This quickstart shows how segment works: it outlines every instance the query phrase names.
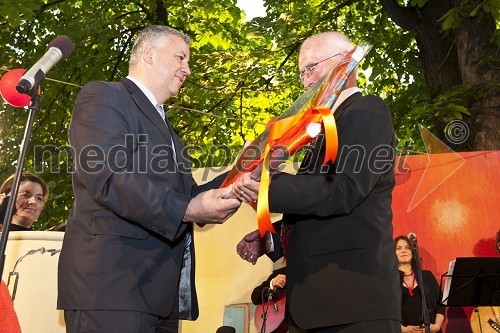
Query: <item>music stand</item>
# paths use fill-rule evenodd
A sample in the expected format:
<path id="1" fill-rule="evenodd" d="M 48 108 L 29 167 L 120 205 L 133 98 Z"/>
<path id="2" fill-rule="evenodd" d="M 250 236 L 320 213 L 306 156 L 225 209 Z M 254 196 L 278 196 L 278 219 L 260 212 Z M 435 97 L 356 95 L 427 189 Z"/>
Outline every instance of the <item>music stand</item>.
<path id="1" fill-rule="evenodd" d="M 444 295 L 447 293 L 447 297 L 443 298 L 440 305 L 445 306 L 500 306 L 500 258 L 486 257 L 471 257 L 469 258 L 457 258 L 453 270 L 450 274 L 446 273 L 441 276 L 441 283 L 443 277 L 447 277 L 451 278 L 451 283 L 449 283 L 449 290 L 445 290 Z"/>
<path id="2" fill-rule="evenodd" d="M 475 312 L 479 315 L 479 306 L 500 306 L 500 258 L 488 257 L 471 257 L 467 258 L 457 258 L 454 263 L 450 263 L 450 272 L 447 272 L 441 276 L 441 285 L 444 277 L 452 280 L 445 283 L 445 289 L 440 298 L 443 301 L 439 302 L 441 306 L 454 307 L 471 306 L 475 307 Z M 479 318 L 480 331 L 482 332 L 481 322 Z"/>

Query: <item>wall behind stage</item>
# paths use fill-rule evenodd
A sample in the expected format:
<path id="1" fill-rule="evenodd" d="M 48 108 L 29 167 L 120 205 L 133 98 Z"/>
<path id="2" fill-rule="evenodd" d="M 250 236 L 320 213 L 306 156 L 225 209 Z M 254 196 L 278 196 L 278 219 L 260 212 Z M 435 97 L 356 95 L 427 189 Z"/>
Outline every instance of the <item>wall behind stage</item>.
<path id="1" fill-rule="evenodd" d="M 405 235 L 411 232 L 416 233 L 423 268 L 433 272 L 439 283 L 441 275 L 447 272 L 450 261 L 458 257 L 493 257 L 498 256 L 494 250 L 495 235 L 500 228 L 499 190 L 500 151 L 477 152 L 418 155 L 399 157 L 396 175 L 397 184 L 393 192 L 394 236 Z M 449 307 L 447 311 L 447 333 L 471 332 L 468 318 L 473 308 L 465 308 Z"/>

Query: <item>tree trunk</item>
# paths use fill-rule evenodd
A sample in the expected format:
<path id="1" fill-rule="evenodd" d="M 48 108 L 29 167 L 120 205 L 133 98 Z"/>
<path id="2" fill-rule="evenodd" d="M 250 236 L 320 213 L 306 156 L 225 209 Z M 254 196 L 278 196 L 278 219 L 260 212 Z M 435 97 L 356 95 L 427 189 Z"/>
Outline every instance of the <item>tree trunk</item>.
<path id="1" fill-rule="evenodd" d="M 493 36 L 495 29 L 495 23 L 492 16 L 481 11 L 476 17 L 463 17 L 458 29 L 443 32 L 439 19 L 450 10 L 461 4 L 461 0 L 430 0 L 421 8 L 409 6 L 405 7 L 399 6 L 396 0 L 381 0 L 382 5 L 392 20 L 402 28 L 415 33 L 415 37 L 419 51 L 419 56 L 425 75 L 426 81 L 430 88 L 432 98 L 458 85 L 464 85 L 480 92 L 467 108 L 471 115 L 465 118 L 467 137 L 452 148 L 459 150 L 488 150 L 500 148 L 500 94 L 497 81 L 500 76 L 498 64 L 495 68 L 494 59 L 498 52 L 498 47 L 493 40 Z M 447 124 L 441 119 L 436 119 L 441 136 L 445 140 L 444 130 Z M 482 2 L 481 0 L 472 0 L 469 12 Z"/>
<path id="2" fill-rule="evenodd" d="M 461 148 L 468 150 L 491 150 L 500 148 L 500 92 L 498 86 L 498 78 L 500 78 L 500 71 L 498 64 L 494 63 L 492 58 L 498 54 L 498 47 L 492 38 L 496 27 L 493 17 L 482 15 L 464 20 L 456 33 L 457 51 L 462 82 L 469 85 L 478 92 L 478 98 L 472 101 L 469 110 L 471 116 L 464 119 L 470 130 L 471 135 L 468 141 Z M 475 6 L 481 1 L 474 1 Z"/>

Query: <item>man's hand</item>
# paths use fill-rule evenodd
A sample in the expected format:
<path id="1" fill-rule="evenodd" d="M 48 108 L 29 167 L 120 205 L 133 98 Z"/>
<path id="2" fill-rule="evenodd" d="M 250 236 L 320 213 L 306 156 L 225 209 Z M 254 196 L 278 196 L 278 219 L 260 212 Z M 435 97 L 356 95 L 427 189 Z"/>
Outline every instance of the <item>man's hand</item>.
<path id="1" fill-rule="evenodd" d="M 245 260 L 255 265 L 259 257 L 269 252 L 271 247 L 271 233 L 266 233 L 263 238 L 261 238 L 258 229 L 246 235 L 238 244 L 237 247 L 237 252 L 240 257 Z"/>
<path id="2" fill-rule="evenodd" d="M 207 224 L 222 224 L 237 211 L 241 204 L 239 200 L 232 198 L 228 195 L 231 191 L 233 187 L 229 186 L 224 188 L 210 190 L 199 194 L 191 200 L 186 210 L 183 221 L 187 222 Z"/>
<path id="3" fill-rule="evenodd" d="M 252 175 L 249 171 L 238 178 L 233 185 L 233 193 L 236 198 L 241 201 L 247 203 L 256 201 L 258 196 L 259 189 L 260 183 L 252 178 Z"/>

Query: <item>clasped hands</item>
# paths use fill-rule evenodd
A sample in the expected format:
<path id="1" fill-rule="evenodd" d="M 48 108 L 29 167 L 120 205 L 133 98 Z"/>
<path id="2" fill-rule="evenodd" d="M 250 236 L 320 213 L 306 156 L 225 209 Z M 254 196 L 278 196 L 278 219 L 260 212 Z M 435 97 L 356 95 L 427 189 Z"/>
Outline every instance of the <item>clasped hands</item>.
<path id="1" fill-rule="evenodd" d="M 256 181 L 253 177 L 252 173 L 248 172 L 241 176 L 232 184 L 232 188 L 230 194 L 229 192 L 229 197 L 235 198 L 242 202 L 249 203 L 255 202 L 257 201 L 260 182 Z"/>
<path id="2" fill-rule="evenodd" d="M 183 221 L 200 224 L 222 224 L 235 213 L 243 202 L 247 203 L 256 201 L 260 183 L 252 179 L 250 173 L 246 173 L 237 179 L 235 183 L 223 188 L 206 191 L 199 194 L 190 201 L 184 215 Z"/>
<path id="3" fill-rule="evenodd" d="M 405 333 L 421 333 L 425 332 L 425 327 L 412 325 L 405 326 L 401 325 L 402 332 Z M 433 333 L 437 332 L 440 330 L 441 326 L 436 324 L 430 324 L 430 332 Z"/>
<path id="4" fill-rule="evenodd" d="M 241 176 L 232 184 L 226 187 L 203 192 L 192 199 L 187 208 L 184 217 L 184 222 L 191 222 L 199 224 L 206 224 L 223 223 L 237 211 L 242 202 L 249 203 L 254 202 L 257 200 L 260 183 L 252 178 L 251 173 L 246 173 Z M 243 259 L 255 265 L 259 257 L 269 252 L 271 248 L 271 237 L 268 232 L 262 239 L 257 229 L 244 237 L 237 245 L 237 253 Z"/>

